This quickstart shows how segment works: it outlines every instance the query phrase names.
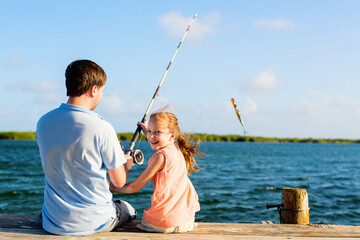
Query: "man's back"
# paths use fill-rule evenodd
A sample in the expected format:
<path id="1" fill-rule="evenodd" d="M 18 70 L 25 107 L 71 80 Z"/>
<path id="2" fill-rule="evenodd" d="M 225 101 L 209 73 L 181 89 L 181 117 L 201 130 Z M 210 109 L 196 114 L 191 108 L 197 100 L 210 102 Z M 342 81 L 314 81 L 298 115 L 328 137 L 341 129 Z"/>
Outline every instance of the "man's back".
<path id="1" fill-rule="evenodd" d="M 56 234 L 69 235 L 87 235 L 98 231 L 106 225 L 111 217 L 116 217 L 116 213 L 106 175 L 106 169 L 114 169 L 124 164 L 126 160 L 118 143 L 115 131 L 111 125 L 105 121 L 98 115 L 85 108 L 67 104 L 63 104 L 58 108 L 46 114 L 39 120 L 37 128 L 37 137 L 45 178 L 45 187 L 43 211 L 43 227 L 48 231 Z"/>

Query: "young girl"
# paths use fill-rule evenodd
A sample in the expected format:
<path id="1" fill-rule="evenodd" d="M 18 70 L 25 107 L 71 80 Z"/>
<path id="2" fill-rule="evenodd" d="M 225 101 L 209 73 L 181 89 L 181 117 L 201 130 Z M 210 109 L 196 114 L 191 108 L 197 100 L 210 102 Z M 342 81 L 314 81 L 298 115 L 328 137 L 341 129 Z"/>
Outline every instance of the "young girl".
<path id="1" fill-rule="evenodd" d="M 148 166 L 140 176 L 135 181 L 127 183 L 123 188 L 110 187 L 113 192 L 124 193 L 131 193 L 138 192 L 148 181 L 153 180 L 153 188 L 154 190 L 151 201 L 151 207 L 144 210 L 142 222 L 136 226 L 144 231 L 161 232 L 166 233 L 191 231 L 194 227 L 195 213 L 200 210 L 198 196 L 188 176 L 193 171 L 199 171 L 198 167 L 195 160 L 195 156 L 204 157 L 205 155 L 197 149 L 199 145 L 186 140 L 180 131 L 177 120 L 174 114 L 164 111 L 159 111 L 151 115 L 148 124 L 139 123 L 143 130 L 147 135 L 147 139 L 151 146 L 157 152 L 149 159 Z"/>

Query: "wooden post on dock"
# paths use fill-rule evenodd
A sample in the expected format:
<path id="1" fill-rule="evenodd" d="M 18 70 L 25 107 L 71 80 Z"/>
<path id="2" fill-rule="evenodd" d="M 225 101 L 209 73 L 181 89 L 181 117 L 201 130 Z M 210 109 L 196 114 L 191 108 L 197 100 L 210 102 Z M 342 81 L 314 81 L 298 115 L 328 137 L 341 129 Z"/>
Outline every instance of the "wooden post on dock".
<path id="1" fill-rule="evenodd" d="M 288 224 L 309 224 L 309 216 L 308 197 L 306 189 L 290 188 L 282 188 L 282 205 L 281 216 L 281 223 Z"/>

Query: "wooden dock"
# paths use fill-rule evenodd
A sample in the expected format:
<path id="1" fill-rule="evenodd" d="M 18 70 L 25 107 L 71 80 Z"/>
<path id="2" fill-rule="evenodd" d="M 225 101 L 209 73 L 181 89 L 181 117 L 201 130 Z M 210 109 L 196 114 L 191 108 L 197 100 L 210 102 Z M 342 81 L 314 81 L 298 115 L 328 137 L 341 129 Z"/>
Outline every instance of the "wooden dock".
<path id="1" fill-rule="evenodd" d="M 114 232 L 106 233 L 99 233 L 83 237 L 63 236 L 52 235 L 42 229 L 40 220 L 38 216 L 26 215 L 0 214 L 0 239 L 90 239 L 103 240 L 107 239 L 128 240 L 166 240 L 170 239 L 183 240 L 204 240 L 212 239 L 217 240 L 240 239 L 249 239 L 254 240 L 259 239 L 270 240 L 301 239 L 360 239 L 360 226 L 328 225 L 318 225 L 310 224 L 306 225 L 284 224 L 251 224 L 229 223 L 198 223 L 198 225 L 192 232 L 177 234 L 164 234 L 143 232 L 134 226 L 140 221 L 130 221 Z"/>

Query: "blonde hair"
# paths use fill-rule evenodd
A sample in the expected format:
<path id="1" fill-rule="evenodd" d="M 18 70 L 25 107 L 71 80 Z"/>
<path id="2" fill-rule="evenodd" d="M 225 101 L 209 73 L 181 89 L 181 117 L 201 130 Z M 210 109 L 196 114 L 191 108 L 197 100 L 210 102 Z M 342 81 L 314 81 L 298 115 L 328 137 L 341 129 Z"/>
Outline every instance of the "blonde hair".
<path id="1" fill-rule="evenodd" d="M 157 112 L 151 114 L 150 119 L 154 119 L 162 121 L 167 123 L 167 126 L 170 132 L 176 134 L 175 140 L 180 150 L 184 156 L 186 163 L 188 176 L 194 171 L 196 172 L 200 170 L 199 166 L 197 165 L 195 157 L 205 158 L 207 155 L 200 151 L 198 149 L 200 145 L 200 141 L 194 142 L 189 139 L 186 135 L 181 132 L 179 127 L 177 118 L 174 114 L 170 112 L 164 111 L 165 108 Z"/>

